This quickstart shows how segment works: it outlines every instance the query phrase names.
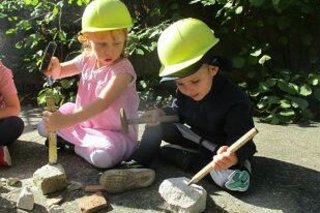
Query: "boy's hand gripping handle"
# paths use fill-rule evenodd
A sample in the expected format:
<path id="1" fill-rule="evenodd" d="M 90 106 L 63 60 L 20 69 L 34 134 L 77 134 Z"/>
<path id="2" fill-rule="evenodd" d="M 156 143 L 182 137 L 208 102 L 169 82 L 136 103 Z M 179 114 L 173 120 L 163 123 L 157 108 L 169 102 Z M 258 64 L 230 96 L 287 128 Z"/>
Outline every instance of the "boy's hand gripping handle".
<path id="1" fill-rule="evenodd" d="M 252 128 L 228 148 L 228 151 L 233 152 L 235 152 L 240 148 L 254 137 L 258 132 L 259 131 L 255 128 Z M 199 181 L 212 170 L 213 170 L 212 165 L 213 161 L 212 161 L 208 164 L 195 175 L 192 178 L 187 184 L 187 185 L 191 185 L 192 183 L 196 183 Z"/>

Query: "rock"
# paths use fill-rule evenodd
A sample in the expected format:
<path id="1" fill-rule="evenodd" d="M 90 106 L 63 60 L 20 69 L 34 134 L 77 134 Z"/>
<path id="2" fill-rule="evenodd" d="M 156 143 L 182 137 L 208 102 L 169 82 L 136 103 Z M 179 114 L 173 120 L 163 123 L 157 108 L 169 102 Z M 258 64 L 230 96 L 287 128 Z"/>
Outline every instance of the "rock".
<path id="1" fill-rule="evenodd" d="M 68 186 L 67 189 L 69 191 L 73 191 L 81 189 L 83 185 L 81 184 L 83 183 L 72 181 L 71 181 Z"/>
<path id="2" fill-rule="evenodd" d="M 101 192 L 96 192 L 96 193 L 90 196 L 87 196 L 80 198 L 77 200 L 79 208 L 80 208 L 82 212 L 87 213 L 92 213 L 100 211 L 100 210 L 108 207 L 107 202 Z"/>
<path id="3" fill-rule="evenodd" d="M 20 195 L 18 199 L 17 204 L 16 206 L 20 209 L 27 210 L 32 210 L 34 206 L 34 196 L 30 188 L 28 187 L 24 187 L 21 191 Z"/>
<path id="4" fill-rule="evenodd" d="M 20 182 L 20 179 L 18 178 L 8 178 L 6 181 L 7 186 L 13 186 Z"/>
<path id="5" fill-rule="evenodd" d="M 6 178 L 2 178 L 1 177 L 0 182 L 5 183 L 6 183 Z"/>
<path id="6" fill-rule="evenodd" d="M 39 188 L 44 195 L 65 189 L 67 185 L 65 172 L 61 164 L 51 165 L 47 164 L 36 171 L 33 175 L 33 181 L 35 185 Z"/>
<path id="7" fill-rule="evenodd" d="M 159 187 L 159 192 L 162 198 L 166 201 L 169 206 L 169 208 L 175 212 L 182 213 L 197 213 L 205 211 L 207 193 L 205 189 L 199 185 L 193 184 L 189 187 L 187 184 L 189 180 L 186 178 L 170 178 L 172 179 L 167 179 L 162 182 Z"/>
<path id="8" fill-rule="evenodd" d="M 55 206 L 51 206 L 49 209 L 48 213 L 64 213 L 65 212 L 63 208 L 57 205 L 53 205 Z"/>
<path id="9" fill-rule="evenodd" d="M 60 196 L 49 198 L 47 198 L 46 204 L 49 208 L 50 207 L 54 206 L 60 203 L 63 199 L 62 195 L 58 195 Z"/>

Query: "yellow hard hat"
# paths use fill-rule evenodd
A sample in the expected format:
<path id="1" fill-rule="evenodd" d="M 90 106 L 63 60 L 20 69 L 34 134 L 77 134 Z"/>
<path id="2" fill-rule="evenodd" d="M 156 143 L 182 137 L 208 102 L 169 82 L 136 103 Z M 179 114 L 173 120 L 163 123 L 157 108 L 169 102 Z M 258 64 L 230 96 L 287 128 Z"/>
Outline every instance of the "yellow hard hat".
<path id="1" fill-rule="evenodd" d="M 203 22 L 197 19 L 193 18 L 187 18 L 178 21 L 172 24 L 167 28 L 163 31 L 159 38 L 158 43 L 157 52 L 158 50 L 158 56 L 162 66 L 161 66 L 159 74 L 160 77 L 169 76 L 175 76 L 181 72 L 188 70 L 197 62 L 215 45 L 218 43 L 219 39 L 214 36 L 214 32 Z"/>
<path id="2" fill-rule="evenodd" d="M 95 32 L 111 30 L 126 28 L 132 27 L 132 20 L 129 12 L 125 4 L 118 0 L 95 0 L 90 3 L 86 7 L 82 17 L 82 33 L 87 32 Z"/>

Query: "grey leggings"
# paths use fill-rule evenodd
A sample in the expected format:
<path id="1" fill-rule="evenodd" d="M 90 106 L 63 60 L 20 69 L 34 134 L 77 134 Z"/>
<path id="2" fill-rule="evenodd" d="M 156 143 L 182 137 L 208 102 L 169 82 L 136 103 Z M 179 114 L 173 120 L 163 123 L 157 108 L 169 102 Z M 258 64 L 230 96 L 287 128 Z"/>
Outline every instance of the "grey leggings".
<path id="1" fill-rule="evenodd" d="M 6 146 L 12 143 L 22 134 L 24 127 L 24 123 L 22 119 L 18 117 L 14 116 L 9 117 L 5 118 L 4 118 L 0 120 L 0 146 Z"/>

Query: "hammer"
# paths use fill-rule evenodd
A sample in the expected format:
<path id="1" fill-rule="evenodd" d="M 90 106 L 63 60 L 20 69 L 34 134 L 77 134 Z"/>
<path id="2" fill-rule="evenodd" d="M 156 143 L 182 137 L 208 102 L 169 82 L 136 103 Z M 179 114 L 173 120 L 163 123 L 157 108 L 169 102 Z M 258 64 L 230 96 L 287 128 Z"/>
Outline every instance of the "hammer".
<path id="1" fill-rule="evenodd" d="M 228 151 L 233 152 L 235 152 L 254 137 L 258 132 L 258 131 L 255 127 L 251 129 L 240 138 L 228 148 Z M 212 165 L 213 161 L 212 161 L 203 168 L 195 175 L 192 178 L 187 184 L 188 185 L 190 185 L 199 181 L 205 176 L 213 169 Z"/>
<path id="2" fill-rule="evenodd" d="M 40 68 L 39 68 L 41 72 L 45 72 L 48 69 L 51 59 L 54 55 L 55 51 L 57 47 L 57 46 L 56 42 L 52 41 L 51 41 L 46 48 L 44 52 L 44 53 L 43 57 L 41 61 Z M 47 76 L 47 82 L 49 86 L 52 86 L 54 82 L 54 81 L 50 75 L 48 78 Z"/>
<path id="3" fill-rule="evenodd" d="M 143 118 L 143 117 L 128 119 L 127 117 L 124 108 L 120 108 L 120 118 L 122 130 L 126 133 L 128 133 L 128 126 L 134 124 L 138 124 L 151 123 L 151 120 L 148 118 Z M 170 115 L 166 115 L 159 117 L 159 122 L 175 122 L 179 121 L 179 119 L 177 115 L 173 115 L 169 116 Z"/>

